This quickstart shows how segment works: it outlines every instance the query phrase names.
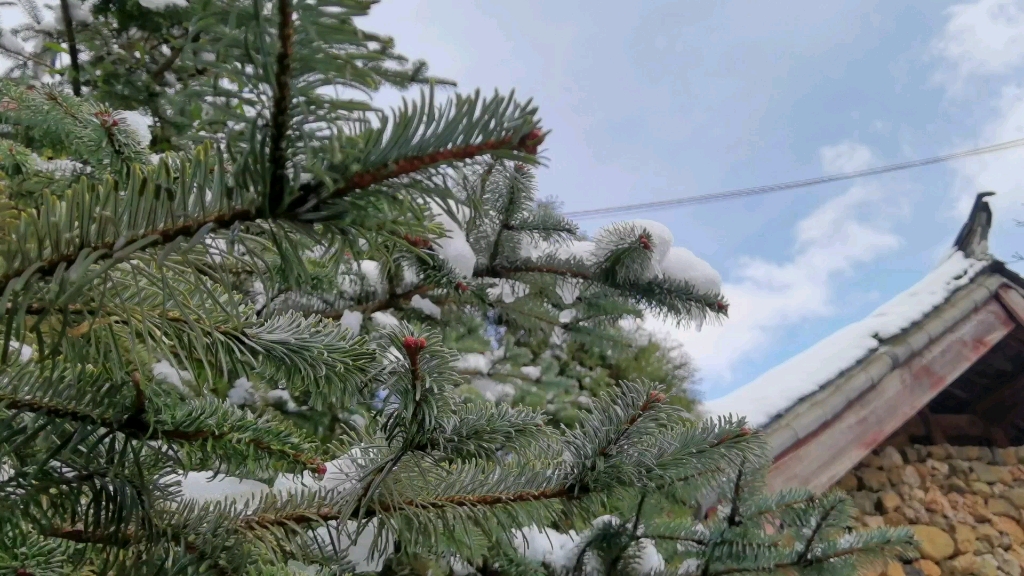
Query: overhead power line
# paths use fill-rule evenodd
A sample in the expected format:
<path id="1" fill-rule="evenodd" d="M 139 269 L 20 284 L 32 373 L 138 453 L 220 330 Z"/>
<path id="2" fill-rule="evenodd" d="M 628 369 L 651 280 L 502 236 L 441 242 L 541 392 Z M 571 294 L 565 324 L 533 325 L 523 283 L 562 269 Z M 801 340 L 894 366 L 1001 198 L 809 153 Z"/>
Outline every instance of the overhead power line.
<path id="1" fill-rule="evenodd" d="M 772 193 L 899 171 L 969 157 L 993 153 L 1024 146 L 1024 138 L 984 147 L 933 157 L 872 168 L 802 180 L 718 192 L 660 201 L 567 212 L 565 216 L 577 220 L 612 215 L 621 215 L 658 209 L 662 209 L 701 204 Z"/>

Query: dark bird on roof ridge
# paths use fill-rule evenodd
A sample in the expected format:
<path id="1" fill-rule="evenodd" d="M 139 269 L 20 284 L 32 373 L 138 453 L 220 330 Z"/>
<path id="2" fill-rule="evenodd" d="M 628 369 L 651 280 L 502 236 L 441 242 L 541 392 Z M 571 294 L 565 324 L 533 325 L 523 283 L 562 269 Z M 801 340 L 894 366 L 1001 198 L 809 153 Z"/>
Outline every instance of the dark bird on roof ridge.
<path id="1" fill-rule="evenodd" d="M 988 256 L 988 236 L 993 218 L 992 210 L 984 198 L 995 195 L 995 192 L 986 191 L 977 194 L 975 201 L 967 220 L 959 232 L 954 242 L 954 247 L 963 252 L 967 257 L 974 258 Z"/>

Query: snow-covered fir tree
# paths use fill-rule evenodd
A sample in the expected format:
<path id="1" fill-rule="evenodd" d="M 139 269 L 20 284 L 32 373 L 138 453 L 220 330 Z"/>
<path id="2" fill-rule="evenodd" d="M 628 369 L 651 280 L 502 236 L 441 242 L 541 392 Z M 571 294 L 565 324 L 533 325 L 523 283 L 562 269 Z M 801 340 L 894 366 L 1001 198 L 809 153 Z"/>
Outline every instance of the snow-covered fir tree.
<path id="1" fill-rule="evenodd" d="M 852 574 L 866 563 L 909 552 L 909 533 L 894 528 L 852 532 L 850 503 L 843 494 L 763 493 L 766 454 L 761 437 L 739 420 L 698 421 L 670 401 L 671 390 L 649 382 L 624 382 L 596 397 L 570 428 L 556 427 L 536 408 L 464 400 L 462 371 L 475 357 L 451 351 L 445 334 L 429 328 L 437 307 L 487 333 L 503 332 L 507 358 L 544 336 L 564 353 L 627 316 L 651 312 L 694 324 L 723 317 L 726 308 L 711 268 L 674 244 L 668 231 L 654 222 L 621 222 L 583 240 L 573 225 L 534 200 L 529 175 L 545 136 L 534 105 L 504 95 L 460 97 L 436 103 L 432 92 L 390 115 L 373 114 L 372 102 L 351 93 L 427 82 L 424 68 L 393 53 L 390 41 L 358 30 L 354 18 L 370 9 L 369 1 L 102 2 L 87 6 L 64 0 L 55 15 L 18 33 L 48 39 L 25 53 L 20 82 L 0 85 L 1 148 L 0 275 L 5 303 L 0 309 L 0 570 L 23 575 L 94 574 L 230 574 L 476 572 L 483 574 Z M 339 419 L 354 406 L 366 407 L 364 421 L 340 427 L 321 419 L 313 432 L 280 414 L 318 413 Z M 152 91 L 153 55 L 163 53 L 182 81 L 172 90 Z M 705 518 L 665 514 L 666 509 L 692 509 L 718 492 L 718 512 Z M 154 137 L 118 109 L 152 113 Z M 341 96 L 326 94 L 331 85 L 350 89 Z M 108 51 L 122 59 L 109 71 Z"/>
<path id="2" fill-rule="evenodd" d="M 610 356 L 626 358 L 625 349 L 654 350 L 648 335 L 640 334 L 641 343 L 617 325 L 619 319 L 638 316 L 642 310 L 629 300 L 644 296 L 594 289 L 601 278 L 586 282 L 578 276 L 580 264 L 597 255 L 592 242 L 581 242 L 575 225 L 562 219 L 551 206 L 536 202 L 532 170 L 500 159 L 487 166 L 470 166 L 456 177 L 454 205 L 429 204 L 426 211 L 442 236 L 433 238 L 403 235 L 414 243 L 424 243 L 474 280 L 463 285 L 479 290 L 479 298 L 438 299 L 414 272 L 407 270 L 423 263 L 389 265 L 394 257 L 402 258 L 401 247 L 378 245 L 327 257 L 337 260 L 330 267 L 318 266 L 325 274 L 319 294 L 304 291 L 274 293 L 275 304 L 304 309 L 331 304 L 350 306 L 334 311 L 348 325 L 360 324 L 368 332 L 407 317 L 432 325 L 445 335 L 447 345 L 464 354 L 459 365 L 467 381 L 463 394 L 485 400 L 523 402 L 567 423 L 609 384 L 600 367 L 585 367 L 577 361 L 580 357 Z M 196 83 L 220 74 L 229 78 L 231 73 L 210 63 L 239 53 L 223 42 L 200 42 L 205 33 L 211 38 L 240 30 L 224 26 L 229 16 L 181 1 L 108 2 L 39 4 L 34 0 L 21 1 L 27 23 L 0 33 L 0 49 L 13 63 L 7 75 L 25 79 L 62 79 L 72 88 L 118 110 L 120 118 L 136 127 L 155 151 L 173 150 L 189 143 L 198 122 L 213 112 L 210 103 L 195 97 Z M 703 266 L 703 277 L 689 269 L 687 278 L 700 278 L 697 288 L 709 293 L 718 292 L 719 282 L 715 272 L 681 248 L 673 249 L 667 271 L 682 279 L 682 267 Z M 425 75 L 426 66 L 419 61 L 400 74 L 375 70 L 386 82 L 400 87 L 423 81 L 440 82 Z M 400 59 L 390 51 L 390 40 L 361 31 L 363 42 L 381 57 Z M 530 259 L 571 260 L 571 266 L 523 269 Z M 671 234 L 656 222 L 636 223 L 651 225 L 663 250 L 672 245 Z M 248 391 L 243 383 L 233 397 L 267 399 L 266 391 Z M 296 417 L 318 428 L 326 415 L 308 412 Z M 364 420 L 358 407 L 341 420 Z M 352 15 L 365 9 L 365 3 L 344 6 Z M 667 353 L 653 356 L 660 364 L 675 362 Z M 267 294 L 252 293 L 260 307 Z M 323 251 L 311 250 L 305 255 L 320 259 Z M 343 35 L 332 38 L 342 47 L 348 39 Z M 675 320 L 686 320 L 688 316 L 668 311 Z M 269 399 L 281 400 L 272 390 Z M 675 388 L 680 382 L 663 382 Z"/>

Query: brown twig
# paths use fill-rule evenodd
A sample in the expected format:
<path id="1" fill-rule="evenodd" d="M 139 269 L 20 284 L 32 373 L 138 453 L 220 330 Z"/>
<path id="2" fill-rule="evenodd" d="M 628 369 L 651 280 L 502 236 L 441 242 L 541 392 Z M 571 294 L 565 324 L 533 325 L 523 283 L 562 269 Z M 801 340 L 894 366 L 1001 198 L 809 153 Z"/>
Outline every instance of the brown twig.
<path id="1" fill-rule="evenodd" d="M 351 176 L 345 184 L 332 191 L 332 196 L 342 196 L 360 189 L 364 189 L 388 180 L 411 174 L 431 165 L 457 160 L 465 160 L 475 158 L 498 150 L 520 150 L 529 153 L 536 153 L 536 144 L 544 138 L 537 129 L 515 142 L 509 137 L 484 142 L 480 144 L 451 147 L 434 153 L 404 158 L 378 169 L 361 172 Z"/>

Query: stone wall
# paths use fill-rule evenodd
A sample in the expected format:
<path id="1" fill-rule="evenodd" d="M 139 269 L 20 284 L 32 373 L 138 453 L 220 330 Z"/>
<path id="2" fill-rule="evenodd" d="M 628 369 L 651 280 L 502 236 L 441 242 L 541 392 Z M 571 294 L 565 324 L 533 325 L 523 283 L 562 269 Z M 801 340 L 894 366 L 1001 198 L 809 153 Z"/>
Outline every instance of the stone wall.
<path id="1" fill-rule="evenodd" d="M 881 573 L 887 576 L 1021 576 L 1024 563 L 1024 530 L 1021 525 L 1024 515 L 1024 448 L 991 449 L 983 447 L 910 446 L 899 449 L 887 447 L 868 456 L 854 470 L 839 481 L 838 486 L 851 495 L 859 512 L 859 521 L 863 526 L 906 525 L 912 527 L 920 544 L 921 559 L 909 564 L 894 564 Z"/>

